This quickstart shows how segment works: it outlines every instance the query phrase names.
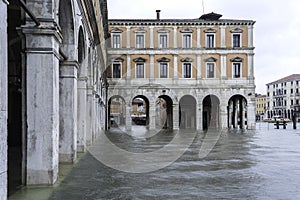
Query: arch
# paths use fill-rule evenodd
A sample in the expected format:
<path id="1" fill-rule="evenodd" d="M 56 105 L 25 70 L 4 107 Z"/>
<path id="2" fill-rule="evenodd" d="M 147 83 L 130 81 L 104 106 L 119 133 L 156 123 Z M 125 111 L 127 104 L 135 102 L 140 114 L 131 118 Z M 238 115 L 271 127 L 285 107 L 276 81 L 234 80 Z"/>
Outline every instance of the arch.
<path id="1" fill-rule="evenodd" d="M 171 98 L 169 96 L 165 95 L 160 95 L 156 100 L 156 127 L 159 127 L 163 129 L 173 129 L 173 102 Z"/>
<path id="2" fill-rule="evenodd" d="M 113 127 L 117 127 L 124 126 L 126 121 L 126 103 L 125 99 L 122 96 L 116 95 L 111 97 L 110 98 L 108 102 L 108 113 L 109 119 L 108 128 Z"/>
<path id="3" fill-rule="evenodd" d="M 58 11 L 59 17 L 59 26 L 60 26 L 63 39 L 62 42 L 62 50 L 64 54 L 68 57 L 70 57 L 74 52 L 73 53 L 74 49 L 73 46 L 75 42 L 74 27 L 74 22 L 73 11 L 71 3 L 71 0 L 60 0 L 59 3 L 59 13 Z"/>
<path id="4" fill-rule="evenodd" d="M 238 128 L 243 129 L 247 124 L 247 99 L 243 96 L 239 94 L 235 95 L 234 95 L 229 99 L 228 104 L 228 128 Z"/>
<path id="5" fill-rule="evenodd" d="M 182 129 L 196 129 L 196 100 L 193 96 L 189 95 L 185 95 L 180 99 L 179 104 L 179 128 Z"/>
<path id="6" fill-rule="evenodd" d="M 134 97 L 131 102 L 132 102 L 132 109 L 131 113 L 132 123 L 135 125 L 141 125 L 148 126 L 149 124 L 149 105 L 150 107 L 149 101 L 147 97 L 143 95 L 138 95 Z"/>
<path id="7" fill-rule="evenodd" d="M 203 100 L 202 105 L 203 103 L 202 116 L 203 130 L 207 130 L 209 128 L 219 128 L 220 120 L 220 101 L 218 97 L 214 95 L 207 95 Z"/>
<path id="8" fill-rule="evenodd" d="M 78 54 L 77 52 L 79 67 L 78 72 L 78 76 L 79 78 L 82 72 L 82 67 L 85 57 L 85 42 L 82 26 L 80 26 L 78 34 Z"/>

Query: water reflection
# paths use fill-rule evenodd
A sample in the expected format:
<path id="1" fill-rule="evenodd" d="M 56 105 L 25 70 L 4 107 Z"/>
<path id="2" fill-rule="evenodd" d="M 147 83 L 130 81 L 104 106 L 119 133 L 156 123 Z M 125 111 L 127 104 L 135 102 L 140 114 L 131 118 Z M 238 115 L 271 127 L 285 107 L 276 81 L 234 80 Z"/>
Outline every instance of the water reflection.
<path id="1" fill-rule="evenodd" d="M 300 192 L 298 187 L 300 183 L 300 131 L 289 128 L 285 130 L 276 130 L 264 124 L 258 124 L 256 131 L 243 131 L 239 130 L 223 133 L 214 148 L 206 157 L 199 159 L 198 155 L 200 147 L 206 137 L 205 132 L 198 132 L 192 145 L 176 162 L 165 168 L 149 173 L 138 174 L 121 172 L 110 168 L 98 161 L 89 153 L 85 154 L 67 177 L 61 183 L 59 187 L 53 188 L 51 196 L 44 198 L 53 200 L 64 199 L 158 199 L 300 199 Z M 175 133 L 166 131 L 148 138 L 141 139 L 130 136 L 115 130 L 108 133 L 109 139 L 122 148 L 134 152 L 149 152 L 161 148 L 173 139 Z"/>

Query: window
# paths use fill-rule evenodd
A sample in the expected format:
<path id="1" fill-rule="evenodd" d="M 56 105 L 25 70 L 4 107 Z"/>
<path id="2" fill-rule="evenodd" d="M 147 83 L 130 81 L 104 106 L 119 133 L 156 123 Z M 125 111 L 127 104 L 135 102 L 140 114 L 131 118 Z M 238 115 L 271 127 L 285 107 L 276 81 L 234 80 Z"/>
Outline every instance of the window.
<path id="1" fill-rule="evenodd" d="M 240 34 L 233 34 L 232 37 L 233 47 L 241 47 L 240 40 Z"/>
<path id="2" fill-rule="evenodd" d="M 160 78 L 168 78 L 168 64 L 166 63 L 160 63 Z"/>
<path id="3" fill-rule="evenodd" d="M 293 94 L 293 89 L 291 89 L 291 94 Z"/>
<path id="4" fill-rule="evenodd" d="M 183 63 L 183 78 L 191 78 L 191 63 Z"/>
<path id="5" fill-rule="evenodd" d="M 291 105 L 293 105 L 293 100 L 291 100 Z"/>
<path id="6" fill-rule="evenodd" d="M 240 78 L 241 76 L 241 63 L 233 63 L 233 78 Z"/>
<path id="7" fill-rule="evenodd" d="M 161 48 L 167 48 L 168 46 L 167 38 L 168 40 L 168 38 L 166 34 L 162 34 L 160 35 L 160 39 L 159 43 L 160 41 L 159 46 Z"/>
<path id="8" fill-rule="evenodd" d="M 113 48 L 121 48 L 121 35 L 119 34 L 113 34 Z"/>
<path id="9" fill-rule="evenodd" d="M 119 63 L 113 63 L 113 78 L 121 78 L 121 64 Z"/>
<path id="10" fill-rule="evenodd" d="M 144 48 L 144 35 L 142 35 L 138 34 L 137 36 L 136 34 L 136 48 Z"/>
<path id="11" fill-rule="evenodd" d="M 214 78 L 215 76 L 215 68 L 214 63 L 207 63 L 207 78 Z"/>
<path id="12" fill-rule="evenodd" d="M 191 34 L 185 34 L 183 35 L 182 46 L 184 48 L 191 48 L 192 47 L 191 44 Z"/>
<path id="13" fill-rule="evenodd" d="M 214 34 L 207 34 L 206 37 L 206 47 L 209 48 L 214 48 Z"/>
<path id="14" fill-rule="evenodd" d="M 142 63 L 137 63 L 136 66 L 136 78 L 144 78 L 144 64 Z"/>

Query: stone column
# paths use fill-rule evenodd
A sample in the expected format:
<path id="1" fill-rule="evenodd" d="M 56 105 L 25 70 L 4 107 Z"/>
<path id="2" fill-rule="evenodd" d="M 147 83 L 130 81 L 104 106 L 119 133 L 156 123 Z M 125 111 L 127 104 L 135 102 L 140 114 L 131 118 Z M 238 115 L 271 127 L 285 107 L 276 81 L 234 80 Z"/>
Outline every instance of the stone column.
<path id="1" fill-rule="evenodd" d="M 86 122 L 87 126 L 86 131 L 86 145 L 88 145 L 88 146 L 92 144 L 93 127 L 94 111 L 94 101 L 93 88 L 92 86 L 88 86 L 87 91 L 87 95 L 86 112 L 87 110 L 86 117 Z"/>
<path id="2" fill-rule="evenodd" d="M 227 27 L 223 26 L 220 26 L 221 40 L 220 48 L 221 47 L 222 48 L 226 48 L 226 39 L 225 28 Z"/>
<path id="3" fill-rule="evenodd" d="M 49 23 L 36 27 L 29 23 L 21 28 L 26 37 L 26 52 L 27 81 L 27 92 L 27 146 L 27 185 L 42 184 L 54 184 L 57 179 L 58 175 L 59 149 L 59 56 L 59 44 L 61 39 L 55 24 L 49 21 Z"/>
<path id="4" fill-rule="evenodd" d="M 179 130 L 179 104 L 177 103 L 173 103 L 173 130 Z"/>
<path id="5" fill-rule="evenodd" d="M 0 42 L 0 47 L 2 48 L 0 56 L 0 113 L 0 158 L 1 156 L 0 163 L 0 199 L 7 199 L 7 97 L 7 65 L 8 67 L 7 58 L 7 5 L 3 0 L 0 4 L 0 11 L 2 16 L 0 19 L 0 35 L 1 33 Z"/>
<path id="6" fill-rule="evenodd" d="M 202 117 L 203 113 L 203 105 L 202 101 L 200 102 L 198 102 L 196 110 L 196 114 L 197 120 L 196 119 L 197 126 L 197 130 L 203 130 L 203 115 Z"/>
<path id="7" fill-rule="evenodd" d="M 220 104 L 219 111 L 220 115 L 219 113 L 220 118 L 219 121 L 219 125 L 221 129 L 226 128 L 228 128 L 228 118 L 229 118 L 230 118 L 230 117 L 229 112 L 228 114 L 228 109 L 227 106 L 228 106 L 227 102 L 221 102 Z"/>
<path id="8" fill-rule="evenodd" d="M 252 98 L 247 100 L 248 104 L 247 105 L 247 125 L 248 129 L 254 129 L 256 128 L 255 119 L 255 99 L 254 97 Z"/>
<path id="9" fill-rule="evenodd" d="M 238 103 L 239 103 L 239 109 L 240 107 L 239 112 L 240 117 L 239 115 L 240 121 L 240 123 L 239 128 L 242 129 L 244 128 L 244 124 L 245 122 L 244 117 L 243 113 L 244 115 L 244 108 L 243 99 L 241 98 Z"/>
<path id="10" fill-rule="evenodd" d="M 132 125 L 131 111 L 132 107 L 130 104 L 131 104 L 131 101 L 130 103 L 129 102 L 127 106 L 126 104 L 126 124 L 125 126 L 126 130 L 131 131 Z"/>
<path id="11" fill-rule="evenodd" d="M 149 120 L 150 118 L 149 125 L 149 129 L 151 130 L 155 130 L 156 126 L 155 125 L 156 119 L 155 121 L 156 115 L 156 106 L 155 101 L 151 100 L 153 101 L 150 101 L 149 110 Z"/>
<path id="12" fill-rule="evenodd" d="M 60 124 L 59 125 L 60 129 L 59 136 L 60 141 L 59 142 L 59 162 L 75 162 L 77 155 L 76 150 L 77 152 L 77 75 L 78 63 L 75 61 L 65 61 L 60 63 L 60 91 L 59 95 L 60 100 L 59 107 Z"/>
<path id="13" fill-rule="evenodd" d="M 87 87 L 87 77 L 79 77 L 77 84 L 78 94 L 78 100 L 77 98 L 78 107 L 77 112 L 78 110 L 77 119 L 78 124 L 77 131 L 77 151 L 80 152 L 85 152 L 86 150 L 86 111 L 87 113 L 86 109 Z"/>

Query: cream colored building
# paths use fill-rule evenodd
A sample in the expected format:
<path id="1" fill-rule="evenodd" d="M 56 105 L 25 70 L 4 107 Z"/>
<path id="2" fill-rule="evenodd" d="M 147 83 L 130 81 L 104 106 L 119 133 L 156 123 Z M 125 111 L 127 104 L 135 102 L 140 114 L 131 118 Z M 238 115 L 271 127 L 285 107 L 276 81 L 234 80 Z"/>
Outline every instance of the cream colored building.
<path id="1" fill-rule="evenodd" d="M 255 128 L 255 98 L 254 65 L 253 28 L 255 21 L 249 20 L 233 20 L 221 19 L 221 15 L 214 13 L 205 14 L 196 19 L 160 19 L 160 11 L 157 11 L 157 19 L 109 19 L 109 29 L 111 36 L 111 46 L 108 50 L 110 57 L 111 64 L 108 69 L 109 90 L 108 99 L 122 98 L 126 107 L 126 128 L 131 130 L 131 122 L 130 115 L 132 108 L 132 103 L 135 98 L 143 98 L 147 104 L 147 126 L 151 129 L 156 129 L 161 122 L 157 122 L 161 115 L 158 104 L 162 98 L 166 103 L 166 123 L 170 129 L 193 129 L 202 130 L 210 127 L 219 128 L 231 127 L 248 128 Z"/>
<path id="2" fill-rule="evenodd" d="M 256 96 L 256 120 L 263 120 L 266 112 L 266 95 L 263 95 L 259 94 L 257 95 Z"/>
<path id="3" fill-rule="evenodd" d="M 295 109 L 299 106 L 300 95 L 299 91 L 300 89 L 300 74 L 292 74 L 292 75 L 285 77 L 270 83 L 266 84 L 267 88 L 267 116 L 268 118 L 272 118 L 274 116 L 280 116 L 286 118 L 292 119 L 293 114 Z"/>

